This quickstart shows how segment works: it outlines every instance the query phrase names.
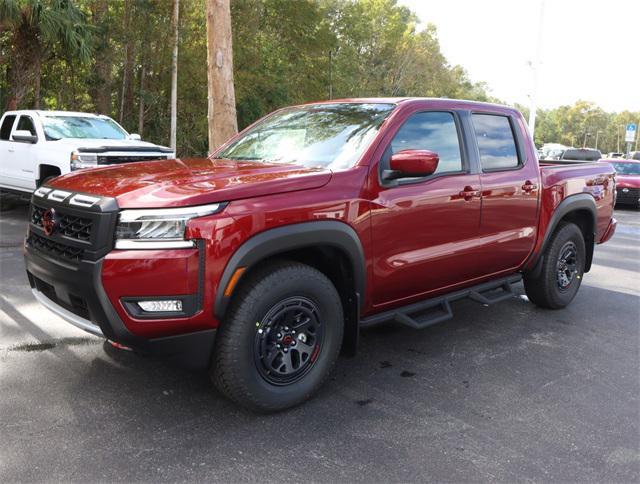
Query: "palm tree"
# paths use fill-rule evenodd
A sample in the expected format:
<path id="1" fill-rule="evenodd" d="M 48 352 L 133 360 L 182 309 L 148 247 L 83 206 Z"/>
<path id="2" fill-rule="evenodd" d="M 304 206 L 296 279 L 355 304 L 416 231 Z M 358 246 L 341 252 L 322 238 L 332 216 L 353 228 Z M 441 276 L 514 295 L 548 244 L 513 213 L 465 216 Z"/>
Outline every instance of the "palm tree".
<path id="1" fill-rule="evenodd" d="M 84 13 L 72 0 L 0 0 L 0 31 L 10 31 L 8 77 L 9 83 L 7 109 L 16 109 L 30 88 L 34 88 L 35 108 L 39 108 L 40 90 L 40 74 L 42 62 L 49 56 L 54 46 L 59 46 L 68 58 L 85 62 L 90 59 L 92 48 L 92 32 Z"/>

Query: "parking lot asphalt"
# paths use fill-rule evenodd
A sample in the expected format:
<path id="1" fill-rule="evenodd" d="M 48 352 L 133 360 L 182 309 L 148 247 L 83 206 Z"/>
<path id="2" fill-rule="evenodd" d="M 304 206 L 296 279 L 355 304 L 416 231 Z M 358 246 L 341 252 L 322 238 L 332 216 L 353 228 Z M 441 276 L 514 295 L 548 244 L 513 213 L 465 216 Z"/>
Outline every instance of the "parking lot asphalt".
<path id="1" fill-rule="evenodd" d="M 612 241 L 596 248 L 594 269 L 586 275 L 577 297 L 567 309 L 556 311 L 538 309 L 525 299 L 521 285 L 515 298 L 491 307 L 464 301 L 454 304 L 454 320 L 420 331 L 389 325 L 363 332 L 357 357 L 341 358 L 330 381 L 311 402 L 290 411 L 269 416 L 248 414 L 221 397 L 211 386 L 206 373 L 192 373 L 104 345 L 102 340 L 76 329 L 36 304 L 26 281 L 21 245 L 27 218 L 26 206 L 0 214 L 0 481 L 210 481 L 351 482 L 448 481 L 639 482 L 640 473 L 640 211 L 617 210 L 618 230 Z"/>

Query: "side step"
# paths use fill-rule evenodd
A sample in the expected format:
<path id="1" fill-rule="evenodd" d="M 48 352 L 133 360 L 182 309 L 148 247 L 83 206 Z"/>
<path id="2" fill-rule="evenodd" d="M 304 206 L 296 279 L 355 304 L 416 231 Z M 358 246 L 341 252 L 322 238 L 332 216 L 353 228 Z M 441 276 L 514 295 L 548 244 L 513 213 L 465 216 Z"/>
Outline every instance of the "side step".
<path id="1" fill-rule="evenodd" d="M 519 273 L 508 277 L 491 281 L 435 298 L 427 299 L 423 301 L 368 317 L 360 320 L 360 328 L 366 328 L 392 321 L 417 329 L 422 329 L 447 320 L 453 318 L 453 312 L 451 308 L 451 303 L 457 300 L 468 298 L 482 304 L 489 305 L 510 299 L 514 294 L 512 285 L 521 281 L 522 277 Z"/>

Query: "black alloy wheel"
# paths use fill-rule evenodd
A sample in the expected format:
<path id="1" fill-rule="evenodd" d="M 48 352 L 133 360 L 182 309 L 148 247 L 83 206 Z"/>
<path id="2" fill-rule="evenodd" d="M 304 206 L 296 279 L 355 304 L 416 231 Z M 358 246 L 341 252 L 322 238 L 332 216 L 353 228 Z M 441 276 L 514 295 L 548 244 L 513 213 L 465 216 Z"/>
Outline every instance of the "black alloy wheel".
<path id="1" fill-rule="evenodd" d="M 304 297 L 290 297 L 273 306 L 257 326 L 254 345 L 254 359 L 259 372 L 266 381 L 275 385 L 287 385 L 295 382 L 301 378 L 312 368 L 321 350 L 323 335 L 323 326 L 320 320 L 319 310 L 313 301 Z"/>
<path id="2" fill-rule="evenodd" d="M 557 279 L 558 286 L 562 292 L 568 288 L 576 277 L 578 273 L 577 248 L 574 242 L 568 240 L 560 250 L 556 265 Z"/>

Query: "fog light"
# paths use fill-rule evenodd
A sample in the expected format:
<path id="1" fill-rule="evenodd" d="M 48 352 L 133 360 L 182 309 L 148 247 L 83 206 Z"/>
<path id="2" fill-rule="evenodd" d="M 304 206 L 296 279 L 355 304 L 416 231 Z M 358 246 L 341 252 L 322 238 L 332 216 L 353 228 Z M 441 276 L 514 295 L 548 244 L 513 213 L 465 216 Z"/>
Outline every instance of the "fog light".
<path id="1" fill-rule="evenodd" d="M 149 312 L 182 312 L 182 300 L 150 300 L 148 301 L 141 301 L 137 302 L 138 306 L 144 311 Z"/>

